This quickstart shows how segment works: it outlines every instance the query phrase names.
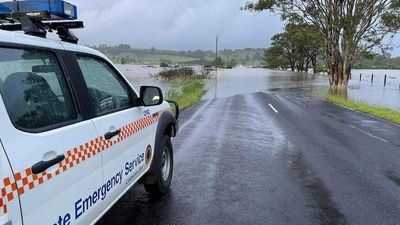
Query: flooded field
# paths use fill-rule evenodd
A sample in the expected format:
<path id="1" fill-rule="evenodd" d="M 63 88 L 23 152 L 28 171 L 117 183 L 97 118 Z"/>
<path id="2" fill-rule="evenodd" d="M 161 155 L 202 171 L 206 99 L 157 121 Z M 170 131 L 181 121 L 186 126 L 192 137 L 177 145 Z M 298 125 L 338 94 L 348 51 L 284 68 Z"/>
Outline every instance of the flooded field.
<path id="1" fill-rule="evenodd" d="M 251 93 L 260 91 L 271 92 L 284 92 L 290 94 L 302 94 L 306 93 L 310 94 L 328 90 L 328 79 L 327 75 L 318 74 L 296 73 L 285 71 L 278 71 L 266 69 L 255 69 L 242 67 L 229 70 L 221 70 L 210 80 L 209 91 L 204 98 L 217 98 L 230 96 L 243 93 Z M 376 105 L 400 109 L 400 71 L 394 70 L 352 70 L 352 78 L 349 83 L 348 98 L 365 102 Z M 156 80 L 149 75 L 154 74 L 160 71 L 160 68 L 155 68 L 136 65 L 119 65 L 118 67 L 123 74 L 128 78 L 136 89 L 143 85 L 154 85 L 159 86 L 165 91 L 169 91 L 170 83 L 160 80 Z M 384 87 L 384 77 L 386 73 L 388 81 Z M 371 82 L 372 73 L 375 79 Z M 360 79 L 360 72 L 361 74 L 361 82 Z"/>
<path id="2" fill-rule="evenodd" d="M 162 68 L 157 68 L 138 65 L 117 65 L 117 67 L 120 71 L 131 83 L 137 91 L 139 90 L 140 86 L 149 85 L 157 86 L 162 87 L 163 91 L 167 91 L 169 84 L 168 82 L 159 80 L 155 80 L 152 76 L 153 74 L 157 74 L 161 69 Z"/>
<path id="3" fill-rule="evenodd" d="M 377 105 L 400 109 L 400 70 L 352 70 L 352 78 L 349 83 L 349 87 L 348 92 L 349 98 L 356 99 Z M 384 78 L 387 74 L 387 82 L 385 87 L 384 85 Z M 371 80 L 372 74 L 374 74 L 374 78 L 372 83 Z M 361 82 L 360 79 L 360 73 L 361 75 Z"/>

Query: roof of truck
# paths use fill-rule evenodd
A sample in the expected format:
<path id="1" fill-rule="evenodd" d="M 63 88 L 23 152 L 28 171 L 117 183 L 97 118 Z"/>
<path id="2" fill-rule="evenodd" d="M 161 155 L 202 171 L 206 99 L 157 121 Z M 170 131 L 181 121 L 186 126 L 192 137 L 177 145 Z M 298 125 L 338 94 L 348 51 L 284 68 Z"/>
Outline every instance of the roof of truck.
<path id="1" fill-rule="evenodd" d="M 50 38 L 34 37 L 36 36 L 27 35 L 20 32 L 16 32 L 0 30 L 0 42 L 6 43 L 17 44 L 39 47 L 54 49 L 65 50 L 86 53 L 99 56 L 106 59 L 105 55 L 94 49 L 84 46 L 78 44 L 74 44 L 58 40 L 54 40 Z"/>

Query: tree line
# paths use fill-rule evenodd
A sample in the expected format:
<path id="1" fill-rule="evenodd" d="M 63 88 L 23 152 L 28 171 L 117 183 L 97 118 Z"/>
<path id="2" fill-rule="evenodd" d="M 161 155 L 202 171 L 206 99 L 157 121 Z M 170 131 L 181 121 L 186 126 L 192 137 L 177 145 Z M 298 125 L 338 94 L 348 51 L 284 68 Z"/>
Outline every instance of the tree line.
<path id="1" fill-rule="evenodd" d="M 261 66 L 265 63 L 264 56 L 264 49 L 260 48 L 233 49 L 224 49 L 219 51 L 217 61 L 215 59 L 215 52 L 207 50 L 189 50 L 185 51 L 165 50 L 153 48 L 147 49 L 141 49 L 135 48 L 127 44 L 109 45 L 102 44 L 98 46 L 90 46 L 93 48 L 98 50 L 106 55 L 117 64 L 149 64 L 154 65 L 164 63 L 170 65 L 205 65 L 222 67 L 231 68 L 237 65 L 254 66 Z"/>

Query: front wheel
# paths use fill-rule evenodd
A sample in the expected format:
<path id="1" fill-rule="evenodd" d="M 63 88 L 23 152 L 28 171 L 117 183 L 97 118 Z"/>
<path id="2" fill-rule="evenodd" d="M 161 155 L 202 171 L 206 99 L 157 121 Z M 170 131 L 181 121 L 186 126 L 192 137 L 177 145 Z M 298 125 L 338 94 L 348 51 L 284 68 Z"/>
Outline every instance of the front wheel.
<path id="1" fill-rule="evenodd" d="M 153 161 L 156 172 L 156 179 L 154 184 L 144 184 L 146 191 L 151 194 L 158 195 L 163 195 L 167 193 L 169 189 L 171 183 L 173 171 L 173 149 L 171 141 L 169 136 L 164 136 L 160 151 L 156 152 L 157 156 L 155 156 Z"/>

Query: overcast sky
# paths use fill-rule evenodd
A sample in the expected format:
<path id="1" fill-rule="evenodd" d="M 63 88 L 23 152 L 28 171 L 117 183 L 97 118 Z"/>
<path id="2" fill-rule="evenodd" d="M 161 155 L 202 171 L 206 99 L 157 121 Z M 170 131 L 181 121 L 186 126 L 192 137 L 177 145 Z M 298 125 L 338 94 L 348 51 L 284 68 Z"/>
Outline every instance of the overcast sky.
<path id="1" fill-rule="evenodd" d="M 81 44 L 90 45 L 109 44 L 107 45 L 128 44 L 136 48 L 150 48 L 178 50 L 215 50 L 215 34 L 220 36 L 219 49 L 266 48 L 270 46 L 272 36 L 281 32 L 284 26 L 278 15 L 274 15 L 267 11 L 260 13 L 241 11 L 240 7 L 244 5 L 246 1 L 257 1 L 255 0 L 66 0 L 78 6 L 78 19 L 84 21 L 85 29 L 74 31 L 80 39 Z M 393 41 L 395 46 L 391 56 L 400 56 L 400 34 Z"/>
<path id="2" fill-rule="evenodd" d="M 239 10 L 247 0 L 101 0 L 70 0 L 70 2 L 78 6 L 78 17 L 85 22 L 85 29 L 74 32 L 81 38 L 81 43 L 90 45 L 127 43 L 137 48 L 149 48 L 181 50 L 196 49 L 210 50 L 215 48 L 215 34 L 220 35 L 220 49 L 232 49 L 254 47 L 266 48 L 270 43 L 270 38 L 275 34 L 281 32 L 284 23 L 280 21 L 279 16 L 268 13 L 254 13 Z"/>

